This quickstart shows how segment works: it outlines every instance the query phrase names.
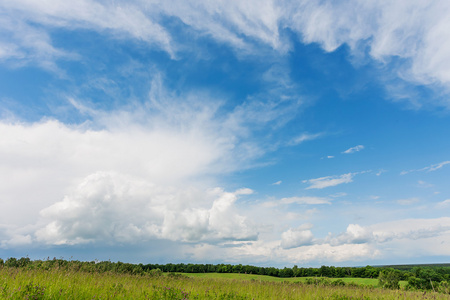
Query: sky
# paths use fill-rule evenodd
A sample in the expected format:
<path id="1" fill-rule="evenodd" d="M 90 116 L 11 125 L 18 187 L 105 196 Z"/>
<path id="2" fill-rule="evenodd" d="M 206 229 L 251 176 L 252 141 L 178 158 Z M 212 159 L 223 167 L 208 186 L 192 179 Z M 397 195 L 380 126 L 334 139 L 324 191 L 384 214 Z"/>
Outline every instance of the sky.
<path id="1" fill-rule="evenodd" d="M 260 0 L 234 1 L 89 0 L 71 1 L 0 0 L 0 257 L 60 258 L 82 260 L 105 260 L 140 263 L 223 263 L 265 266 L 351 266 L 450 262 L 450 2 L 415 0 L 278 1 Z"/>

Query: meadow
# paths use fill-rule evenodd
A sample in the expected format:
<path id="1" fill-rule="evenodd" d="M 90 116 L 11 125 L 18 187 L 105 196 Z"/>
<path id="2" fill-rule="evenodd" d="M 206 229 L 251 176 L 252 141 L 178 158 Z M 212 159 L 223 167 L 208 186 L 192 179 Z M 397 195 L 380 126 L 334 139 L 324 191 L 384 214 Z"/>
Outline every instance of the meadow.
<path id="1" fill-rule="evenodd" d="M 56 266 L 48 269 L 38 268 L 21 268 L 2 266 L 0 270 L 0 299 L 342 299 L 450 299 L 450 295 L 431 292 L 382 289 L 375 287 L 377 279 L 364 279 L 346 278 L 342 279 L 308 278 L 292 278 L 286 279 L 267 276 L 240 274 L 192 274 L 164 273 L 159 270 L 141 274 L 127 274 L 112 272 L 89 272 Z"/>
<path id="2" fill-rule="evenodd" d="M 253 280 L 269 282 L 297 283 L 307 283 L 308 280 L 315 279 L 312 277 L 306 277 L 282 278 L 269 276 L 265 275 L 247 274 L 225 273 L 187 273 L 183 275 L 193 278 L 205 279 L 206 278 L 218 279 L 243 280 Z M 337 282 L 335 281 L 340 280 L 347 284 L 354 284 L 360 286 L 376 287 L 378 284 L 378 279 L 366 278 L 334 278 L 329 280 L 330 283 Z M 400 285 L 404 286 L 406 285 L 406 281 L 402 281 Z"/>

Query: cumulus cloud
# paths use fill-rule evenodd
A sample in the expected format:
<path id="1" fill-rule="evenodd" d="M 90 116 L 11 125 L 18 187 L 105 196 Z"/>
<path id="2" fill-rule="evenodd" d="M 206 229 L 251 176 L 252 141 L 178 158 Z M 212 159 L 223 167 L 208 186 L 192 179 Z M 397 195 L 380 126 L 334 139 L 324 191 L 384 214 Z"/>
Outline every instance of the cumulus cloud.
<path id="1" fill-rule="evenodd" d="M 367 243 L 373 241 L 373 234 L 368 229 L 361 226 L 357 224 L 349 224 L 345 232 L 332 239 L 329 241 L 331 245 L 355 244 L 360 244 Z"/>
<path id="2" fill-rule="evenodd" d="M 319 262 L 329 261 L 336 262 L 350 261 L 354 262 L 367 259 L 373 259 L 381 255 L 380 251 L 372 245 L 366 244 L 347 244 L 334 246 L 329 244 L 315 244 L 313 245 L 288 249 L 281 249 L 274 254 L 281 259 L 285 259 L 287 261 L 295 263 L 304 263 L 312 261 Z"/>
<path id="3" fill-rule="evenodd" d="M 312 224 L 305 224 L 307 225 L 302 225 L 296 228 L 291 228 L 281 234 L 281 247 L 284 249 L 296 248 L 301 246 L 310 245 L 312 244 L 314 238 L 313 234 L 310 229 L 312 228 Z"/>
<path id="4" fill-rule="evenodd" d="M 4 160 L 0 174 L 0 180 L 5 183 L 0 186 L 0 221 L 5 224 L 14 224 L 21 227 L 39 223 L 42 227 L 38 235 L 40 241 L 56 244 L 73 244 L 90 242 L 99 238 L 105 242 L 108 238 L 120 242 L 148 237 L 184 241 L 205 241 L 233 239 L 254 239 L 257 235 L 247 224 L 244 217 L 237 213 L 234 206 L 236 198 L 251 194 L 253 190 L 247 188 L 239 189 L 232 193 L 218 192 L 213 196 L 208 196 L 217 175 L 248 168 L 268 150 L 253 139 L 253 122 L 257 122 L 259 128 L 268 126 L 289 111 L 285 105 L 278 109 L 274 100 L 269 104 L 270 108 L 266 111 L 261 108 L 264 103 L 255 98 L 228 112 L 219 114 L 221 101 L 204 94 L 175 95 L 165 90 L 160 77 L 156 76 L 152 83 L 148 101 L 132 106 L 110 111 L 96 110 L 82 101 L 72 98 L 71 102 L 81 115 L 88 117 L 89 121 L 79 124 L 68 125 L 52 118 L 30 123 L 4 120 L 0 122 L 0 155 Z M 185 195 L 190 188 L 197 191 L 198 199 L 193 202 L 193 206 L 180 206 L 180 195 Z M 154 223 L 126 222 L 143 211 L 160 221 Z M 21 208 L 21 214 L 11 214 L 19 204 Z M 166 203 L 153 206 L 155 199 Z M 25 236 L 34 233 L 34 229 L 21 234 Z M 93 219 L 88 223 L 83 216 L 89 216 Z M 167 209 L 165 205 L 175 205 L 173 210 Z M 144 199 L 145 192 L 149 194 L 149 199 Z M 40 218 L 36 211 L 43 211 Z M 156 212 L 158 205 L 162 211 Z M 254 119 L 247 117 L 255 114 Z M 102 226 L 110 222 L 110 226 Z M 123 180 L 124 184 L 116 183 Z"/>
<path id="5" fill-rule="evenodd" d="M 440 252 L 431 247 L 424 247 L 423 240 L 436 246 L 444 241 L 450 241 L 450 218 L 438 218 L 436 219 L 409 219 L 380 223 L 367 226 L 362 226 L 358 224 L 349 224 L 343 233 L 331 234 L 324 238 L 317 238 L 311 233 L 312 224 L 306 224 L 286 230 L 281 234 L 280 249 L 268 243 L 264 246 L 262 241 L 253 242 L 243 248 L 249 253 L 256 253 L 278 257 L 282 261 L 294 262 L 331 261 L 335 262 L 350 261 L 354 262 L 359 260 L 383 257 L 388 258 L 392 253 L 392 246 L 399 250 L 397 254 L 405 253 L 410 246 L 420 248 L 420 255 L 428 254 L 433 255 L 445 255 L 445 249 L 440 246 Z"/>
<path id="6" fill-rule="evenodd" d="M 301 182 L 309 184 L 310 186 L 305 189 L 321 189 L 338 185 L 346 183 L 349 183 L 353 181 L 353 176 L 357 173 L 348 173 L 343 175 L 335 176 L 330 176 L 322 177 L 314 179 L 304 180 Z"/>
<path id="7" fill-rule="evenodd" d="M 354 147 L 352 147 L 342 152 L 344 154 L 351 154 L 357 152 L 358 152 L 364 149 L 364 146 L 362 145 L 358 145 Z"/>
<path id="8" fill-rule="evenodd" d="M 354 244 L 368 243 L 377 244 L 389 243 L 395 240 L 417 240 L 447 235 L 450 230 L 450 218 L 444 217 L 443 218 L 429 219 L 407 219 L 385 222 L 366 226 L 362 226 L 358 224 L 351 224 L 347 227 L 346 231 L 335 236 L 330 235 L 324 239 L 321 243 L 330 243 L 331 245 Z"/>
<path id="9" fill-rule="evenodd" d="M 115 243 L 133 243 L 154 238 L 188 242 L 234 240 L 252 240 L 256 238 L 256 232 L 246 222 L 245 217 L 239 215 L 234 205 L 238 195 L 243 195 L 242 190 L 232 193 L 226 192 L 218 188 L 205 191 L 190 188 L 186 190 L 171 188 L 164 188 L 141 179 L 114 173 L 100 172 L 87 176 L 72 194 L 68 195 L 62 200 L 42 210 L 40 215 L 49 223 L 44 227 L 36 232 L 37 240 L 52 244 L 75 244 L 92 242 Z"/>
<path id="10" fill-rule="evenodd" d="M 32 243 L 32 239 L 31 235 L 25 232 L 27 231 L 22 228 L 17 228 L 17 226 L 10 224 L 6 225 L 0 223 L 0 248 L 4 249 L 24 246 L 28 246 Z"/>
<path id="11" fill-rule="evenodd" d="M 450 228 L 450 218 L 446 217 L 441 218 L 431 219 L 408 219 L 381 223 L 370 226 L 370 230 L 372 231 L 375 238 L 378 242 L 386 242 L 395 239 L 404 239 L 417 240 L 431 237 L 435 237 L 443 235 L 449 232 Z"/>

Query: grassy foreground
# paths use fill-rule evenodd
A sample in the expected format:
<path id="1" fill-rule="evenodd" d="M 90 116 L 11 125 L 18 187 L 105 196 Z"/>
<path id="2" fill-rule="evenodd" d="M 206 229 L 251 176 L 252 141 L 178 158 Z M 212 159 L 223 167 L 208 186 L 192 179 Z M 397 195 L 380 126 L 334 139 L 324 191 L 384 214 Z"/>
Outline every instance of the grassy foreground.
<path id="1" fill-rule="evenodd" d="M 384 290 L 379 288 L 351 286 L 325 286 L 318 284 L 307 284 L 290 280 L 281 281 L 265 280 L 257 275 L 241 275 L 237 278 L 225 279 L 211 274 L 207 277 L 196 276 L 196 278 L 173 274 L 169 276 L 165 274 L 128 275 L 111 273 L 89 273 L 54 269 L 46 271 L 3 267 L 0 271 L 0 299 L 337 299 L 341 300 L 348 299 L 450 299 L 450 295 L 399 290 Z"/>

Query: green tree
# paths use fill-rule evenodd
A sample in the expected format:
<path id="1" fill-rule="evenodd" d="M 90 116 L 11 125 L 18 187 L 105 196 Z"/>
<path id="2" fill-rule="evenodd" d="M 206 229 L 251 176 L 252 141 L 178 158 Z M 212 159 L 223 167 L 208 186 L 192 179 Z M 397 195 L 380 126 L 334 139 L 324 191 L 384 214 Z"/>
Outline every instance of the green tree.
<path id="1" fill-rule="evenodd" d="M 399 289 L 400 287 L 399 283 L 400 279 L 399 273 L 394 271 L 396 270 L 383 270 L 385 271 L 381 271 L 378 278 L 379 282 L 378 283 L 380 287 L 391 289 Z"/>

